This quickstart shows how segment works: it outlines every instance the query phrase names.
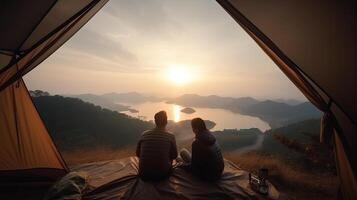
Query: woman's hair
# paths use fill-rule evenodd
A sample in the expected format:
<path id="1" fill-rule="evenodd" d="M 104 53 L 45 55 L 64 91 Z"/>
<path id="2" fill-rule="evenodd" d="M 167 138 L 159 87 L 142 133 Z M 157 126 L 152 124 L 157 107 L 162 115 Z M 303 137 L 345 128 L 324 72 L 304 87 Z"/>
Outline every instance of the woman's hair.
<path id="1" fill-rule="evenodd" d="M 200 118 L 194 118 L 193 120 L 192 118 L 191 124 L 192 128 L 199 131 L 203 131 L 207 130 L 204 120 L 203 120 Z"/>

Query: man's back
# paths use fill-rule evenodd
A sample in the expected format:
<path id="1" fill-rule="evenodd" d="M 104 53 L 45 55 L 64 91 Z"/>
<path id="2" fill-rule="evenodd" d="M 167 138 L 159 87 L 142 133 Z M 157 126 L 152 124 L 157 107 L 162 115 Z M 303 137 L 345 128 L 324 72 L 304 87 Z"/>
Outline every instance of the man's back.
<path id="1" fill-rule="evenodd" d="M 139 165 L 139 174 L 143 180 L 158 180 L 164 178 L 168 176 L 172 168 L 172 160 L 177 157 L 177 151 L 175 138 L 173 134 L 169 133 L 162 129 L 155 128 L 155 129 L 147 131 L 143 133 L 139 142 L 138 141 L 137 149 L 136 153 L 140 160 Z"/>

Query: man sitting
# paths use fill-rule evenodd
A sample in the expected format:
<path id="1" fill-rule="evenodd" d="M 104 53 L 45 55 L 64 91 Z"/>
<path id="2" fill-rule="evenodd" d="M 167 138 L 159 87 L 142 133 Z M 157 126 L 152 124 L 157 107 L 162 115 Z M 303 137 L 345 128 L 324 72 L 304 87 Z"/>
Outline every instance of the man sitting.
<path id="1" fill-rule="evenodd" d="M 147 181 L 157 181 L 168 177 L 172 169 L 172 162 L 177 156 L 177 152 L 176 141 L 174 135 L 166 131 L 167 120 L 167 116 L 165 111 L 160 111 L 154 115 L 156 127 L 154 129 L 146 131 L 143 133 L 137 145 L 136 154 L 139 159 L 139 174 L 142 180 Z"/>
<path id="2" fill-rule="evenodd" d="M 192 160 L 191 155 L 188 150 L 185 149 L 181 150 L 180 154 L 184 162 L 193 173 L 199 177 L 204 180 L 210 181 L 214 181 L 218 180 L 221 176 L 224 169 L 224 163 L 220 148 L 215 138 L 206 127 L 205 122 L 200 118 L 196 118 L 191 121 L 192 130 L 195 134 L 195 139 L 192 144 Z"/>

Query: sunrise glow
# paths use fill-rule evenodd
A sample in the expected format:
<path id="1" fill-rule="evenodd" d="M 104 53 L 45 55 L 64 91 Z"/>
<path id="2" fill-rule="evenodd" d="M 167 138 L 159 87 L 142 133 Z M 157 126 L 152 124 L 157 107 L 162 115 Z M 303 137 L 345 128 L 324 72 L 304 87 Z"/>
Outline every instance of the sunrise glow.
<path id="1" fill-rule="evenodd" d="M 192 81 L 193 77 L 192 72 L 186 67 L 188 66 L 180 65 L 173 65 L 169 67 L 166 73 L 167 79 L 172 83 L 175 85 L 180 86 L 184 85 Z"/>

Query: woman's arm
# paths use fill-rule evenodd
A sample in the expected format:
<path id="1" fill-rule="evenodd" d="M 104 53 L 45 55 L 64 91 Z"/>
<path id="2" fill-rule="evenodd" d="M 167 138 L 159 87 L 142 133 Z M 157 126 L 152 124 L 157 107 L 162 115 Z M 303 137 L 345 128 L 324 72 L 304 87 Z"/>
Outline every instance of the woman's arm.
<path id="1" fill-rule="evenodd" d="M 172 143 L 171 145 L 170 156 L 172 160 L 177 158 L 178 155 L 176 141 L 174 136 L 173 139 L 171 143 Z"/>
<path id="2" fill-rule="evenodd" d="M 136 148 L 136 156 L 139 157 L 140 157 L 141 145 L 141 141 L 139 141 Z"/>

